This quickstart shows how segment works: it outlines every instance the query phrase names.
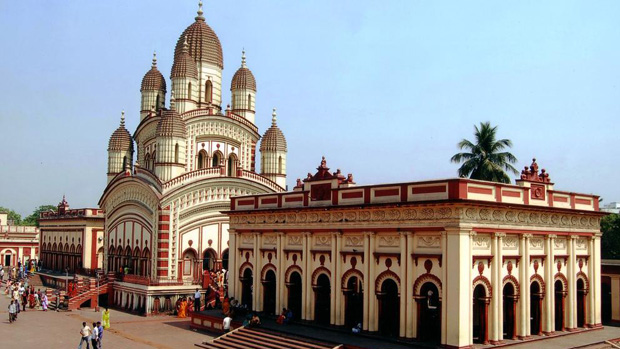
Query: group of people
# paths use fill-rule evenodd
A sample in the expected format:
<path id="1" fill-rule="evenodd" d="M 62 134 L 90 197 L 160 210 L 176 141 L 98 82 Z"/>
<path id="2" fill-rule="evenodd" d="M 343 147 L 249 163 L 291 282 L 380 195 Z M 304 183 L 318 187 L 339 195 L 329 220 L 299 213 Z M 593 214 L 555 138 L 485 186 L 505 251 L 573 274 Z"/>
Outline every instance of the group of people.
<path id="1" fill-rule="evenodd" d="M 3 292 L 12 300 L 8 307 L 9 317 L 9 322 L 11 323 L 17 320 L 17 317 L 19 313 L 28 309 L 35 309 L 47 311 L 48 305 L 48 298 L 45 292 L 39 289 L 35 291 L 34 286 L 29 286 L 27 276 L 21 277 L 21 275 L 15 272 L 15 267 L 6 281 L 5 291 Z M 0 269 L 0 280 L 4 282 L 4 269 Z"/>
<path id="2" fill-rule="evenodd" d="M 291 309 L 283 308 L 282 312 L 278 317 L 276 321 L 276 323 L 281 324 L 287 324 L 292 322 L 293 318 L 293 312 Z"/>
<path id="3" fill-rule="evenodd" d="M 80 335 L 81 337 L 78 349 L 82 349 L 83 343 L 86 343 L 86 349 L 90 349 L 90 345 L 92 345 L 92 349 L 102 349 L 102 342 L 104 327 L 100 321 L 92 323 L 92 328 L 89 327 L 86 322 L 82 322 L 82 328 L 80 331 Z"/>

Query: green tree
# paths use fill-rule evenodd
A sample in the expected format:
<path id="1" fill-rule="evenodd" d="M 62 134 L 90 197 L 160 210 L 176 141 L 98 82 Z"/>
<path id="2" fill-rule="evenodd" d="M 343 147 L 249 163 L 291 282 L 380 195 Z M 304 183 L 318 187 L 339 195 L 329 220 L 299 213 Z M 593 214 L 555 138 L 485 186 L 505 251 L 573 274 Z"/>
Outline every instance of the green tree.
<path id="1" fill-rule="evenodd" d="M 21 215 L 10 209 L 2 207 L 0 207 L 0 212 L 7 213 L 8 215 L 8 220 L 12 220 L 13 221 L 13 225 L 20 225 L 22 221 L 22 219 Z M 6 222 L 2 222 L 2 224 L 6 224 Z"/>
<path id="2" fill-rule="evenodd" d="M 34 210 L 32 214 L 24 218 L 21 225 L 26 225 L 31 226 L 35 225 L 38 227 L 39 225 L 38 221 L 41 212 L 53 210 L 51 211 L 57 211 L 57 206 L 53 205 L 42 205 L 40 206 Z"/>
<path id="3" fill-rule="evenodd" d="M 601 230 L 603 234 L 601 240 L 601 253 L 603 259 L 620 259 L 620 214 L 611 214 L 602 218 L 601 223 Z"/>
<path id="4" fill-rule="evenodd" d="M 467 177 L 474 179 L 505 183 L 510 183 L 511 180 L 506 171 L 516 174 L 520 173 L 511 165 L 517 162 L 516 157 L 510 153 L 502 150 L 512 147 L 512 142 L 508 139 L 504 139 L 496 140 L 497 126 L 492 127 L 489 122 L 481 122 L 480 127 L 476 126 L 474 134 L 476 139 L 474 143 L 466 139 L 459 142 L 457 146 L 462 150 L 465 149 L 469 151 L 455 154 L 451 159 L 452 162 L 457 163 L 464 162 L 458 170 L 459 177 Z"/>

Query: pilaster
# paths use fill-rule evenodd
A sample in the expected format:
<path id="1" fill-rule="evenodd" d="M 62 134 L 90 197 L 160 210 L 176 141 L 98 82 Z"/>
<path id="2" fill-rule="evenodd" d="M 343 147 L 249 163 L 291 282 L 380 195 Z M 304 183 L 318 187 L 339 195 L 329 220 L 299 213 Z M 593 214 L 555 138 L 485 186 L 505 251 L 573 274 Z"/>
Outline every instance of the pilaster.
<path id="1" fill-rule="evenodd" d="M 330 312 L 330 324 L 334 325 L 338 322 L 336 318 L 336 299 L 342 298 L 344 296 L 340 293 L 336 292 L 336 284 L 340 282 L 338 276 L 334 271 L 336 267 L 335 266 L 340 260 L 339 251 L 336 246 L 338 244 L 336 243 L 337 237 L 336 239 L 337 232 L 331 232 L 331 254 L 332 276 L 330 280 L 331 289 L 330 296 L 330 305 L 331 303 Z"/>
<path id="2" fill-rule="evenodd" d="M 229 297 L 231 296 L 239 300 L 239 296 L 237 292 L 236 286 L 238 283 L 238 268 L 236 263 L 238 258 L 237 234 L 235 229 L 229 228 L 229 262 L 228 273 L 229 271 L 228 283 Z M 201 280 L 203 275 L 200 275 Z M 202 271 L 202 268 L 198 269 Z M 150 297 L 148 297 L 148 298 L 150 302 Z"/>
<path id="3" fill-rule="evenodd" d="M 567 275 L 566 275 L 568 284 L 567 307 L 567 318 L 566 325 L 569 330 L 574 330 L 577 326 L 577 315 L 576 284 L 576 274 L 575 267 L 576 263 L 575 250 L 575 243 L 578 236 L 572 234 L 568 240 L 568 256 Z"/>
<path id="4" fill-rule="evenodd" d="M 303 276 L 302 299 L 303 304 L 302 307 L 302 319 L 307 320 L 312 320 L 311 301 L 311 297 L 313 294 L 311 276 L 312 273 L 311 268 L 310 246 L 311 244 L 310 240 L 311 234 L 307 232 L 303 234 L 302 244 L 303 252 L 302 256 L 303 260 Z"/>
<path id="5" fill-rule="evenodd" d="M 370 297 L 371 293 L 370 288 L 370 264 L 371 266 L 370 257 L 370 239 L 372 233 L 368 232 L 364 232 L 364 256 L 363 260 L 364 268 L 363 291 L 364 289 L 363 297 L 364 295 L 363 306 L 363 331 L 369 331 L 370 325 L 370 305 Z M 340 258 L 338 256 L 333 258 Z"/>
<path id="6" fill-rule="evenodd" d="M 406 266 L 407 283 L 403 283 L 401 288 L 405 291 L 404 295 L 401 295 L 401 299 L 405 297 L 406 303 L 406 324 L 405 322 L 406 331 L 405 335 L 408 339 L 413 337 L 413 321 L 414 317 L 413 310 L 413 296 L 414 292 L 412 286 L 415 279 L 413 267 L 413 261 L 411 256 L 413 252 L 413 233 L 408 231 L 404 233 L 406 240 L 406 246 L 407 246 L 405 254 L 401 259 L 401 263 Z"/>
<path id="7" fill-rule="evenodd" d="M 503 297 L 502 278 L 501 274 L 502 270 L 502 240 L 506 233 L 493 233 L 492 253 L 494 256 L 494 260 L 492 263 L 492 279 L 491 281 L 494 292 L 493 291 L 491 315 L 492 313 L 491 339 L 491 344 L 498 344 L 503 338 Z"/>
<path id="8" fill-rule="evenodd" d="M 368 283 L 368 287 L 365 291 L 369 296 L 369 304 L 368 308 L 369 318 L 369 331 L 373 332 L 378 330 L 378 323 L 377 300 L 377 296 L 375 292 L 374 282 L 376 278 L 376 263 L 373 262 L 373 257 L 376 250 L 376 232 L 370 232 L 369 237 L 369 246 L 370 244 L 369 254 L 365 257 L 369 265 Z"/>
<path id="9" fill-rule="evenodd" d="M 547 261 L 545 264 L 545 278 L 548 286 L 545 290 L 545 308 L 548 310 L 544 313 L 543 332 L 546 334 L 552 334 L 555 330 L 555 290 L 552 286 L 554 277 L 555 258 L 554 257 L 554 241 L 557 235 L 551 234 L 545 237 L 545 249 L 547 257 Z"/>
<path id="10" fill-rule="evenodd" d="M 446 256 L 447 250 L 447 232 L 442 230 L 441 235 L 441 239 L 442 261 L 443 265 L 442 270 L 442 276 L 441 278 L 442 282 L 441 297 L 442 301 L 441 310 L 441 344 L 446 346 L 447 342 L 447 322 L 448 316 L 447 287 L 448 283 L 447 278 Z M 416 337 L 418 337 L 417 331 L 418 325 L 416 321 L 417 315 L 414 318 L 414 322 L 413 327 L 416 332 Z"/>
<path id="11" fill-rule="evenodd" d="M 277 270 L 276 285 L 276 308 L 274 309 L 278 315 L 283 307 L 283 296 L 285 285 L 283 278 L 283 271 L 284 267 L 283 260 L 283 238 L 284 234 L 280 232 L 277 233 L 276 250 L 276 266 Z"/>
<path id="12" fill-rule="evenodd" d="M 520 297 L 519 301 L 520 305 L 520 315 L 519 338 L 524 339 L 530 336 L 530 293 L 529 270 L 530 261 L 529 260 L 530 256 L 529 249 L 529 240 L 532 236 L 532 234 L 522 234 L 520 241 L 520 249 L 522 257 L 519 270 L 520 274 Z"/>
<path id="13" fill-rule="evenodd" d="M 342 272 L 342 264 L 341 259 L 334 255 L 333 259 L 334 267 L 332 271 L 332 277 L 335 281 L 335 289 L 332 289 L 332 293 L 339 296 L 335 298 L 335 303 L 332 303 L 332 308 L 335 308 L 335 313 L 336 325 L 344 325 L 343 317 L 342 292 L 341 282 L 339 282 Z M 338 232 L 336 235 L 336 251 L 342 251 L 342 233 Z"/>
<path id="14" fill-rule="evenodd" d="M 594 320 L 593 327 L 602 327 L 601 312 L 601 306 L 602 302 L 601 295 L 601 238 L 602 233 L 598 233 L 593 236 L 594 253 L 590 258 L 593 264 L 594 272 L 589 276 L 589 283 L 591 288 L 593 287 L 590 292 L 594 292 L 594 302 L 592 308 L 594 308 Z"/>
<path id="15" fill-rule="evenodd" d="M 445 261 L 444 266 L 452 277 L 443 281 L 443 288 L 445 295 L 442 306 L 450 309 L 455 316 L 448 316 L 445 318 L 446 324 L 446 341 L 445 346 L 452 347 L 462 347 L 469 346 L 473 343 L 471 325 L 472 309 L 471 248 L 470 250 L 471 241 L 470 230 L 458 228 L 446 228 L 447 239 L 446 237 Z M 468 319 L 463 322 L 462 319 Z"/>
<path id="16" fill-rule="evenodd" d="M 407 237 L 404 232 L 400 232 L 399 236 L 400 240 L 400 262 L 401 288 L 400 301 L 400 310 L 399 314 L 400 318 L 399 334 L 400 338 L 405 337 L 407 328 L 406 325 L 406 319 L 407 315 L 405 310 L 407 306 L 408 295 L 410 291 L 410 283 L 408 278 L 407 259 Z"/>

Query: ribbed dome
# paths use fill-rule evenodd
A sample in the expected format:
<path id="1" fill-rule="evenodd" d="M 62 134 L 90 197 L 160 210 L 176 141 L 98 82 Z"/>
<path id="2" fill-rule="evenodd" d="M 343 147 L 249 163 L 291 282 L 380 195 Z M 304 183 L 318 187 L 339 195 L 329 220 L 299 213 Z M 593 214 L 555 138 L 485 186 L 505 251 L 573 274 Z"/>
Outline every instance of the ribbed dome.
<path id="1" fill-rule="evenodd" d="M 250 89 L 256 92 L 256 82 L 251 70 L 246 67 L 245 56 L 245 51 L 242 51 L 242 63 L 241 67 L 237 70 L 232 79 L 231 84 L 231 90 L 236 89 Z"/>
<path id="2" fill-rule="evenodd" d="M 121 118 L 120 126 L 114 131 L 110 138 L 108 147 L 108 151 L 125 151 L 129 150 L 133 153 L 133 141 L 131 135 L 125 127 L 124 111 Z"/>
<path id="3" fill-rule="evenodd" d="M 278 127 L 276 121 L 276 111 L 274 107 L 272 115 L 272 125 L 264 134 L 261 140 L 260 151 L 282 151 L 287 152 L 287 145 L 286 140 L 282 131 Z"/>
<path id="4" fill-rule="evenodd" d="M 195 22 L 190 25 L 181 35 L 175 47 L 175 62 L 178 55 L 182 50 L 186 39 L 189 47 L 189 55 L 197 62 L 205 62 L 213 64 L 223 69 L 223 57 L 222 48 L 219 39 L 213 30 L 207 25 L 203 16 L 202 7 L 200 7 Z"/>
<path id="5" fill-rule="evenodd" d="M 163 110 L 161 118 L 158 123 L 156 131 L 156 136 L 168 136 L 179 137 L 186 138 L 186 126 L 184 121 L 179 115 L 177 111 L 173 109 Z"/>
<path id="6" fill-rule="evenodd" d="M 195 61 L 189 54 L 189 48 L 188 43 L 184 41 L 183 47 L 179 55 L 175 57 L 171 72 L 171 78 L 182 77 L 198 78 L 198 73 Z"/>
<path id="7" fill-rule="evenodd" d="M 161 90 L 166 91 L 166 82 L 162 74 L 157 68 L 157 61 L 155 53 L 153 55 L 153 60 L 151 69 L 146 73 L 142 80 L 141 87 L 141 92 L 147 90 L 154 90 L 158 91 Z"/>

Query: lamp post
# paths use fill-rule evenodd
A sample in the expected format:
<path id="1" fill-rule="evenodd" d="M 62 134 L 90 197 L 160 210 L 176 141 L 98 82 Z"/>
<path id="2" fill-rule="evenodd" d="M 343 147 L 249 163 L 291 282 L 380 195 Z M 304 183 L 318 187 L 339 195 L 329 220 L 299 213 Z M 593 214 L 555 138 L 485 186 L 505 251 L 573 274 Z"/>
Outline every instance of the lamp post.
<path id="1" fill-rule="evenodd" d="M 95 312 L 99 312 L 99 286 L 100 276 L 99 271 L 100 270 L 96 269 L 96 280 L 97 296 L 96 300 L 97 304 L 95 308 Z"/>

